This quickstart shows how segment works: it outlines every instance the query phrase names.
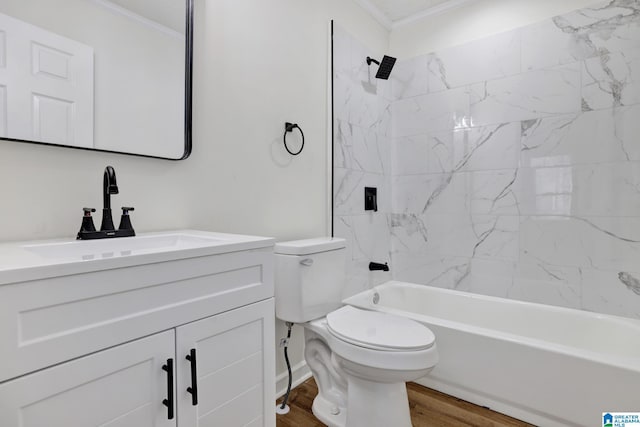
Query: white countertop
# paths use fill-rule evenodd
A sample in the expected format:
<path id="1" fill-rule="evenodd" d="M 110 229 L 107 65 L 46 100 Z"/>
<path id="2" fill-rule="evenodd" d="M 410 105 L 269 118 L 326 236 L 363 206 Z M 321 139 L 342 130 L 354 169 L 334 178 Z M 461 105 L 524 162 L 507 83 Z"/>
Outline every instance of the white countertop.
<path id="1" fill-rule="evenodd" d="M 199 231 L 192 229 L 149 233 L 142 233 L 135 237 L 80 241 L 65 239 L 20 242 L 0 243 L 0 285 L 47 278 L 161 262 L 247 250 L 272 247 L 276 241 L 272 238 Z"/>

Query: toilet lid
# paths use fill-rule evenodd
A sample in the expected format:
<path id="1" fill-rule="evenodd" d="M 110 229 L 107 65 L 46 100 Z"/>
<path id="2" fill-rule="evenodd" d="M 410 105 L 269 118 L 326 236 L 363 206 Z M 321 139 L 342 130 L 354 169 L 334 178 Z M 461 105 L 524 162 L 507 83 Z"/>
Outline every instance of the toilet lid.
<path id="1" fill-rule="evenodd" d="M 386 313 L 358 309 L 350 306 L 346 306 L 327 314 L 327 322 L 329 331 L 335 336 L 343 340 L 359 346 L 374 349 L 390 351 L 413 351 L 427 349 L 435 343 L 435 335 L 425 326 L 410 319 Z"/>

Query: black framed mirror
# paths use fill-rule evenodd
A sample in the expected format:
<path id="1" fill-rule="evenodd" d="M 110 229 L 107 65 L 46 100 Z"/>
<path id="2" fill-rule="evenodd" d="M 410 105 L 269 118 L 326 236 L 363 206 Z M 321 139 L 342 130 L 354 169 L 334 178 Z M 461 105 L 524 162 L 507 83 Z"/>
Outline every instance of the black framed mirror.
<path id="1" fill-rule="evenodd" d="M 0 5 L 0 139 L 5 140 L 174 160 L 186 159 L 191 153 L 192 137 L 193 0 L 1 0 Z"/>

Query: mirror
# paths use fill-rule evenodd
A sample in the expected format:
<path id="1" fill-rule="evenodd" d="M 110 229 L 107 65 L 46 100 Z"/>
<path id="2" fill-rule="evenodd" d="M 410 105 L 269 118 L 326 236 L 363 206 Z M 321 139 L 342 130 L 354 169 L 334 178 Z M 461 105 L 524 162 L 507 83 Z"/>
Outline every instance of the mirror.
<path id="1" fill-rule="evenodd" d="M 191 93 L 193 0 L 1 0 L 0 5 L 0 139 L 20 141 L 177 160 L 186 158 L 191 153 Z"/>

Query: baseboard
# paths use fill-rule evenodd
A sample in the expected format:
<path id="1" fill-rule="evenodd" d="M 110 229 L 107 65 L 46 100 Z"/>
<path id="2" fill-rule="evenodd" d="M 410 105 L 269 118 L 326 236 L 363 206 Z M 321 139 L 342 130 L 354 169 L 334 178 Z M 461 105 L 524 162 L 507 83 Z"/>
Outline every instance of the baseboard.
<path id="1" fill-rule="evenodd" d="M 297 364 L 292 367 L 292 388 L 296 387 L 311 377 L 312 375 L 305 361 L 303 360 Z M 276 398 L 282 397 L 286 392 L 287 387 L 288 383 L 288 373 L 285 369 L 285 371 L 281 373 L 276 376 Z"/>

